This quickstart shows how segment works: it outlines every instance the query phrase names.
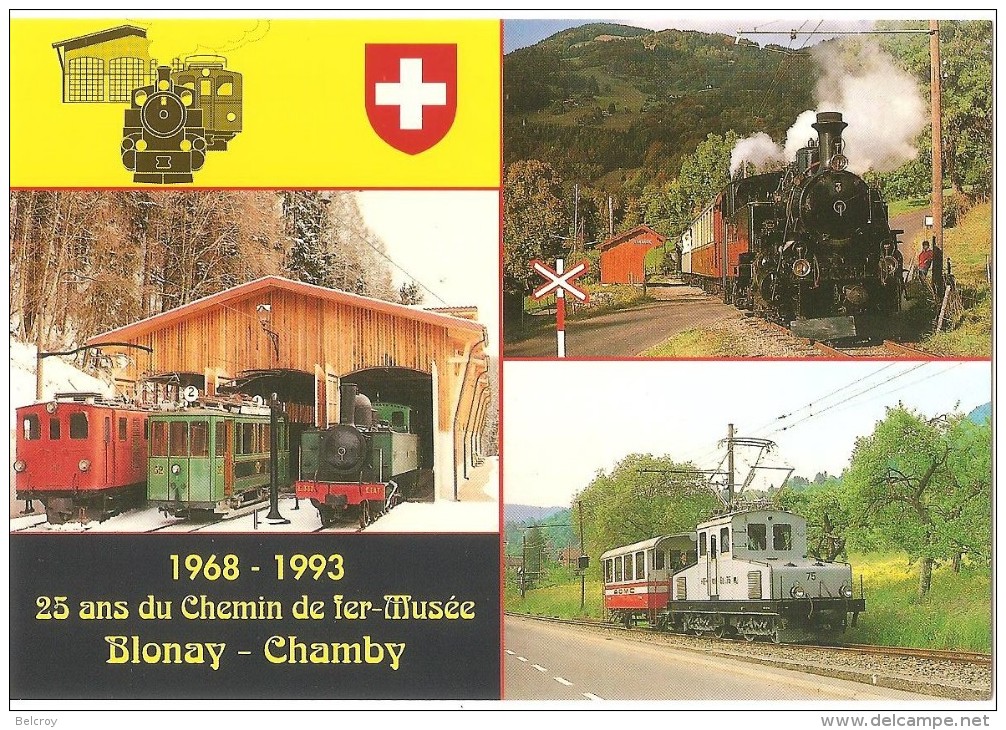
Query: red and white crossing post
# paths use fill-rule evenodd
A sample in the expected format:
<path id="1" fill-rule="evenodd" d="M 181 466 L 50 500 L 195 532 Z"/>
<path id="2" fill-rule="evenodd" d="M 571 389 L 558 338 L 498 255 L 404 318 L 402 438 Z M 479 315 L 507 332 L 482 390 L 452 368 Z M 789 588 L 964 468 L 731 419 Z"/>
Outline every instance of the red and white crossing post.
<path id="1" fill-rule="evenodd" d="M 580 302 L 585 303 L 589 301 L 589 293 L 571 282 L 588 271 L 588 263 L 584 261 L 577 264 L 568 271 L 564 271 L 564 259 L 558 258 L 554 270 L 547 265 L 537 260 L 531 261 L 531 268 L 545 279 L 545 283 L 533 292 L 534 299 L 541 299 L 555 291 L 556 305 L 557 357 L 565 358 L 565 293 L 567 292 Z"/>

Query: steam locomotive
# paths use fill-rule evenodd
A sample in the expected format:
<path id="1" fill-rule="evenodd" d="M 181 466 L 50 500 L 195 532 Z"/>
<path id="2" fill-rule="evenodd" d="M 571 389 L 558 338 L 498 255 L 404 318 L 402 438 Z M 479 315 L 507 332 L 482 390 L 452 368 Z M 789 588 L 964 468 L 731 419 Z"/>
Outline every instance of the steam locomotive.
<path id="1" fill-rule="evenodd" d="M 819 136 L 797 152 L 796 160 L 782 171 L 734 179 L 691 224 L 681 238 L 682 272 L 685 280 L 721 294 L 728 303 L 791 327 L 794 333 L 817 339 L 837 339 L 859 336 L 899 310 L 903 283 L 897 235 L 903 231 L 890 229 L 887 205 L 879 193 L 847 168 L 842 132 L 847 126 L 839 112 L 819 112 L 813 125 Z"/>
<path id="2" fill-rule="evenodd" d="M 861 586 L 857 599 L 850 564 L 807 558 L 806 521 L 797 515 L 767 506 L 753 505 L 734 509 L 698 525 L 694 532 L 656 537 L 610 550 L 602 555 L 605 609 L 608 620 L 629 625 L 640 623 L 681 633 L 767 640 L 778 643 L 831 638 L 844 631 L 851 616 L 853 626 L 866 605 Z"/>
<path id="3" fill-rule="evenodd" d="M 203 168 L 207 151 L 226 150 L 228 142 L 242 129 L 242 75 L 225 68 L 226 60 L 220 57 L 188 57 L 180 69 L 174 70 L 169 66 L 157 66 L 155 83 L 133 89 L 130 96 L 130 108 L 126 109 L 120 151 L 122 161 L 126 169 L 134 172 L 133 182 L 163 184 L 193 182 L 193 172 Z"/>
<path id="4" fill-rule="evenodd" d="M 344 516 L 356 515 L 362 528 L 403 500 L 418 478 L 420 462 L 420 438 L 412 431 L 411 408 L 400 404 L 374 403 L 352 383 L 340 386 L 340 423 L 329 428 L 308 430 L 302 435 L 300 457 L 300 480 L 294 483 L 297 497 L 309 499 L 318 510 L 323 526 L 330 526 Z"/>

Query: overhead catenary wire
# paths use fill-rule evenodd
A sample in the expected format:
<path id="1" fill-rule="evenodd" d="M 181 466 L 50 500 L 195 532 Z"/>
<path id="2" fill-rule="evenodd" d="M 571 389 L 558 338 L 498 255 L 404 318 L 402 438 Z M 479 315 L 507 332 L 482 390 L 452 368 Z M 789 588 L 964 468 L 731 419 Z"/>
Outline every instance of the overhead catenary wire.
<path id="1" fill-rule="evenodd" d="M 780 421 L 793 417 L 801 411 L 821 405 L 830 398 L 839 394 L 862 382 L 874 377 L 894 366 L 901 364 L 897 362 L 891 362 L 886 365 L 870 373 L 837 388 L 821 396 L 816 397 L 808 403 L 789 412 L 780 415 L 751 430 L 743 430 L 746 435 L 755 435 L 759 433 L 764 429 L 776 424 Z"/>
<path id="2" fill-rule="evenodd" d="M 792 429 L 797 425 L 811 419 L 819 417 L 825 413 L 839 406 L 876 389 L 892 381 L 906 376 L 913 372 L 931 363 L 921 363 L 905 371 L 897 374 L 880 383 L 874 384 L 818 411 L 813 412 L 796 421 L 785 426 L 779 427 L 768 433 L 771 435 Z"/>

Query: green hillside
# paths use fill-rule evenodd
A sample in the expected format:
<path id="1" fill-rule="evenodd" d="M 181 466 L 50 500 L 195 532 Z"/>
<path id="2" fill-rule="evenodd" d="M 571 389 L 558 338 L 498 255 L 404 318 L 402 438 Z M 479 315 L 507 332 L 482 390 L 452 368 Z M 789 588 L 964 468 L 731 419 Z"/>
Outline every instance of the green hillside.
<path id="1" fill-rule="evenodd" d="M 799 113 L 810 107 L 816 72 L 808 55 L 744 42 L 736 46 L 732 37 L 689 31 L 667 30 L 658 32 L 612 24 L 590 24 L 558 33 L 536 45 L 510 53 L 504 59 L 504 147 L 506 160 L 540 159 L 550 163 L 562 174 L 597 183 L 615 171 L 608 184 L 627 179 L 673 178 L 683 160 L 709 133 L 724 134 L 731 129 L 743 136 L 761 130 L 780 137 Z"/>

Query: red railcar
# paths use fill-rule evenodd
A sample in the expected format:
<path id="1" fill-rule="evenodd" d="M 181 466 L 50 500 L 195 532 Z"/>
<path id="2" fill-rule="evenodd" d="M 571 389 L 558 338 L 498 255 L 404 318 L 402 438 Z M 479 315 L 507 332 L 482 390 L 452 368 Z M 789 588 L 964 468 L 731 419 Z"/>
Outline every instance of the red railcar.
<path id="1" fill-rule="evenodd" d="M 53 401 L 16 408 L 17 423 L 15 481 L 17 499 L 42 501 L 50 523 L 58 524 L 71 520 L 87 521 L 104 518 L 127 505 L 142 501 L 146 475 L 148 412 L 119 403 L 102 401 L 98 394 L 58 395 Z"/>
<path id="2" fill-rule="evenodd" d="M 683 565 L 695 560 L 695 542 L 688 534 L 653 538 L 605 552 L 601 557 L 603 570 L 604 594 L 604 608 L 610 617 L 628 624 L 636 617 L 644 617 L 656 626 L 658 614 L 666 610 L 671 599 L 671 581 L 673 572 Z"/>

